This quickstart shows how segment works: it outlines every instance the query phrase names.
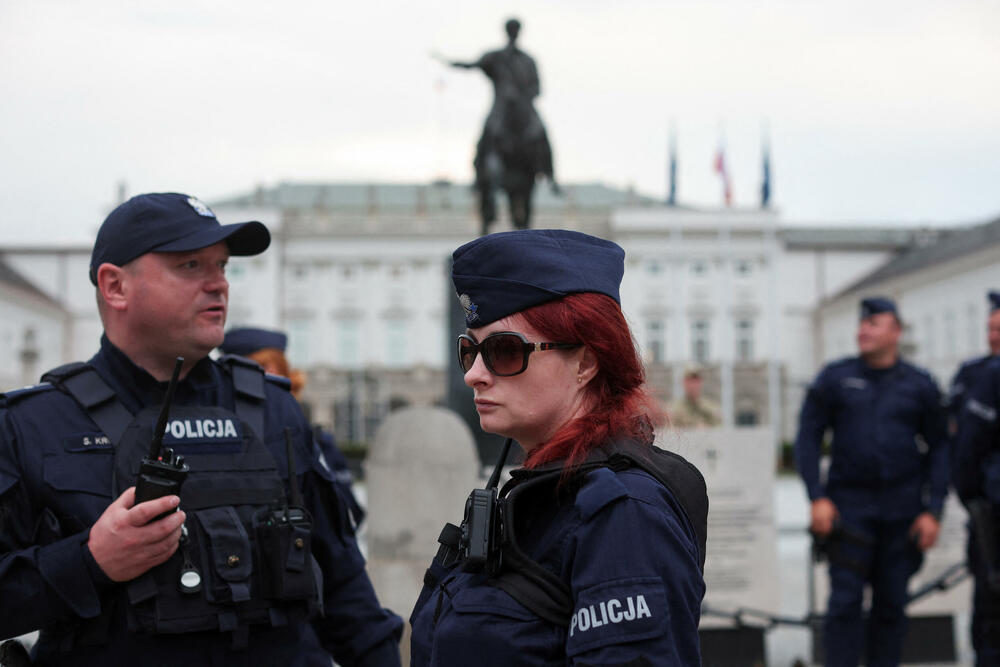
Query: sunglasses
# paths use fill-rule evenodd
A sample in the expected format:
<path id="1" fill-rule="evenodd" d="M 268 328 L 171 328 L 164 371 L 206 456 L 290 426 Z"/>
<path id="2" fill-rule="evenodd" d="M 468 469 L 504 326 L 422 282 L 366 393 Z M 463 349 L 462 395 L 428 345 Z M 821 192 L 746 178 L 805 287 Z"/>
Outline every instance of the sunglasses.
<path id="1" fill-rule="evenodd" d="M 460 365 L 464 372 L 468 372 L 473 366 L 477 356 L 481 353 L 487 369 L 494 375 L 504 377 L 517 375 L 525 371 L 528 365 L 529 356 L 532 352 L 559 349 L 570 349 L 581 347 L 581 343 L 529 342 L 522 334 L 515 332 L 496 332 L 486 336 L 480 343 L 465 333 L 458 337 L 458 356 Z"/>

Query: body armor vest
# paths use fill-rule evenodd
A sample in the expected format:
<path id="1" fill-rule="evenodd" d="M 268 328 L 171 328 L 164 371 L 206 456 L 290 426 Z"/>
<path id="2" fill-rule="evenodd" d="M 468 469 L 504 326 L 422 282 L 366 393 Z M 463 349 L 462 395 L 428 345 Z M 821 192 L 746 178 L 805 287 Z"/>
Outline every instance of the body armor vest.
<path id="1" fill-rule="evenodd" d="M 249 625 L 264 623 L 278 627 L 322 613 L 322 574 L 311 552 L 311 518 L 303 506 L 290 506 L 276 460 L 257 433 L 263 430 L 263 372 L 241 360 L 222 360 L 233 369 L 237 412 L 218 407 L 172 406 L 163 443 L 185 458 L 191 470 L 181 490 L 181 505 L 187 515 L 179 549 L 169 560 L 126 584 L 130 629 L 150 633 L 181 633 L 201 631 L 232 631 L 235 647 L 244 644 Z M 134 484 L 151 439 L 160 406 L 147 407 L 132 417 L 94 369 L 81 363 L 50 371 L 45 377 L 75 398 L 114 442 L 113 498 Z M 289 461 L 289 478 L 296 472 Z"/>

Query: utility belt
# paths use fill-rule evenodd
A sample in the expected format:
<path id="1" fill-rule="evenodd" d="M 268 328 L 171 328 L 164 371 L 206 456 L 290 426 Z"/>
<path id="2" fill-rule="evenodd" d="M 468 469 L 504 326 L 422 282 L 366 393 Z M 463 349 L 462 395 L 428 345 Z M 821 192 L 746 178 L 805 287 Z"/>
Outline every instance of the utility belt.
<path id="1" fill-rule="evenodd" d="M 217 407 L 172 406 L 162 443 L 187 460 L 190 471 L 179 495 L 187 518 L 177 552 L 169 560 L 124 585 L 129 630 L 138 633 L 167 634 L 207 631 L 232 632 L 234 648 L 246 646 L 250 626 L 261 624 L 280 627 L 322 614 L 322 573 L 312 553 L 312 519 L 298 497 L 291 434 L 287 433 L 289 478 L 293 496 L 290 503 L 275 457 L 257 434 L 263 433 L 264 375 L 258 366 L 237 358 L 223 359 L 232 373 L 236 398 L 235 412 Z M 160 407 L 149 407 L 132 416 L 91 366 L 77 364 L 52 371 L 44 377 L 74 397 L 115 444 L 112 498 L 134 484 Z M 107 616 L 82 621 L 72 634 L 83 643 L 96 643 L 109 636 Z"/>

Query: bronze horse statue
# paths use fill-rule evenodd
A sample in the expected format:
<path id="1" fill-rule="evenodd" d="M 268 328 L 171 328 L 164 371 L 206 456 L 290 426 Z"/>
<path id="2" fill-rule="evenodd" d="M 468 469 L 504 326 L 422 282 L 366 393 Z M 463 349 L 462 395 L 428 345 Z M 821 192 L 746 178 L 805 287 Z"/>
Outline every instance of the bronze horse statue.
<path id="1" fill-rule="evenodd" d="M 509 42 L 505 48 L 487 53 L 474 63 L 450 62 L 455 67 L 481 69 L 493 82 L 495 94 L 494 103 L 486 120 L 482 136 L 478 143 L 474 163 L 476 175 L 475 188 L 478 192 L 483 234 L 487 233 L 488 226 L 497 219 L 496 194 L 500 189 L 507 193 L 513 226 L 518 229 L 527 229 L 530 224 L 534 185 L 539 176 L 548 178 L 555 193 L 560 192 L 554 177 L 552 153 L 544 125 L 533 105 L 533 100 L 540 92 L 539 80 L 534 60 L 515 46 L 521 23 L 512 19 L 505 24 Z"/>

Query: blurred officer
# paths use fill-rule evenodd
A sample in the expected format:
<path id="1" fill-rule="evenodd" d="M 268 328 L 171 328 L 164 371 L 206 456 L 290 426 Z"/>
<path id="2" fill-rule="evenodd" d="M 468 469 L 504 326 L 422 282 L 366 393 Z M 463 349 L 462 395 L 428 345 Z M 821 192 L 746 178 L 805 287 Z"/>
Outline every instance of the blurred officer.
<path id="1" fill-rule="evenodd" d="M 5 395 L 0 419 L 0 638 L 41 630 L 32 658 L 40 664 L 79 665 L 157 664 L 306 665 L 308 637 L 316 637 L 341 665 L 397 665 L 401 620 L 379 606 L 330 476 L 313 454 L 311 430 L 283 380 L 265 376 L 257 364 L 232 359 L 220 364 L 206 355 L 222 342 L 229 292 L 224 270 L 230 255 L 256 255 L 268 247 L 270 234 L 259 221 L 222 226 L 205 204 L 184 194 L 140 194 L 111 211 L 98 232 L 89 268 L 104 329 L 99 352 L 87 363 L 64 366 L 46 375 L 47 383 Z M 181 492 L 136 504 L 133 483 L 149 443 L 176 357 L 185 358 L 164 440 L 191 468 Z"/>
<path id="2" fill-rule="evenodd" d="M 701 665 L 697 630 L 704 591 L 703 568 L 708 503 L 703 477 L 683 458 L 652 446 L 656 425 L 663 422 L 654 400 L 645 390 L 643 369 L 618 299 L 625 254 L 617 244 L 585 234 L 563 230 L 519 230 L 480 237 L 454 251 L 453 282 L 466 312 L 466 331 L 458 337 L 457 353 L 484 431 L 515 439 L 527 456 L 500 492 L 502 506 L 486 489 L 474 492 L 461 529 L 449 524 L 438 539 L 442 546 L 424 577 L 424 586 L 411 616 L 412 667 L 647 666 Z"/>
<path id="3" fill-rule="evenodd" d="M 948 404 L 952 430 L 954 430 L 956 423 L 965 401 L 966 394 L 976 383 L 989 361 L 1000 353 L 1000 291 L 989 291 L 988 298 L 990 312 L 987 324 L 988 343 L 990 354 L 973 358 L 963 362 L 953 379 L 950 387 Z"/>
<path id="4" fill-rule="evenodd" d="M 684 395 L 670 403 L 667 410 L 671 426 L 681 429 L 713 428 L 721 425 L 720 411 L 719 406 L 702 394 L 703 379 L 700 367 L 691 366 L 685 369 L 683 380 Z"/>
<path id="5" fill-rule="evenodd" d="M 303 372 L 291 368 L 285 353 L 287 345 L 287 335 L 281 332 L 255 328 L 246 327 L 232 329 L 227 332 L 220 348 L 223 353 L 242 356 L 257 362 L 267 373 L 288 379 L 291 384 L 290 391 L 298 400 L 305 385 L 305 376 Z M 313 433 L 321 462 L 328 468 L 344 500 L 350 509 L 352 522 L 355 529 L 364 520 L 365 512 L 353 493 L 353 478 L 347 459 L 337 446 L 333 434 L 318 425 L 313 425 Z"/>
<path id="6" fill-rule="evenodd" d="M 988 322 L 988 338 L 991 355 L 964 362 L 953 382 L 950 406 L 957 430 L 954 442 L 952 480 L 956 491 L 969 512 L 968 562 L 974 581 L 971 635 L 979 666 L 1000 665 L 1000 562 L 997 557 L 998 529 L 1000 518 L 1000 434 L 997 421 L 997 411 L 1000 406 L 1000 343 L 1000 292 L 990 291 L 991 312 Z"/>
<path id="7" fill-rule="evenodd" d="M 899 359 L 898 344 L 902 329 L 895 303 L 885 298 L 863 299 L 857 336 L 859 355 L 827 364 L 811 385 L 803 405 L 795 448 L 798 467 L 811 500 L 811 529 L 820 539 L 848 533 L 856 537 L 837 544 L 838 559 L 830 558 L 831 589 L 825 628 L 826 665 L 858 665 L 863 649 L 862 599 L 865 583 L 871 584 L 872 604 L 867 630 L 866 664 L 870 666 L 897 665 L 906 627 L 907 581 L 921 566 L 924 551 L 936 542 L 948 478 L 945 417 L 938 388 L 927 372 Z M 831 462 L 825 483 L 820 477 L 821 447 L 826 429 L 832 429 Z"/>

